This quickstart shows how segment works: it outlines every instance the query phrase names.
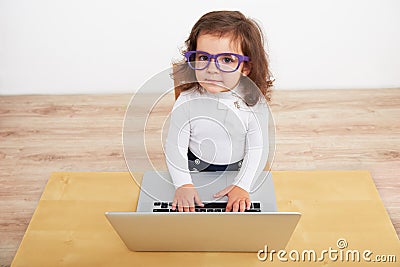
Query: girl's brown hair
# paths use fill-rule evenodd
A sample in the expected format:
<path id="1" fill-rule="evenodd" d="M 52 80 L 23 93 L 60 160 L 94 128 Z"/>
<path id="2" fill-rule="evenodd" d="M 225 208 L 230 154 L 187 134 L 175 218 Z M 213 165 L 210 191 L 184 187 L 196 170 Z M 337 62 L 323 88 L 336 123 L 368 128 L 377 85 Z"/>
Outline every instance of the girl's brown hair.
<path id="1" fill-rule="evenodd" d="M 244 16 L 240 11 L 213 11 L 202 16 L 193 27 L 189 36 L 185 43 L 186 48 L 182 53 L 183 56 L 185 52 L 196 50 L 197 40 L 200 34 L 210 34 L 222 37 L 228 35 L 232 37 L 232 41 L 239 45 L 244 55 L 250 57 L 250 62 L 245 62 L 242 64 L 250 64 L 250 73 L 247 75 L 254 84 L 252 86 L 247 78 L 242 80 L 245 89 L 243 99 L 248 106 L 253 106 L 259 101 L 260 93 L 265 97 L 267 101 L 271 101 L 271 89 L 273 81 L 269 68 L 268 56 L 264 49 L 264 36 L 260 26 L 253 20 Z M 173 64 L 174 68 L 173 79 L 182 81 L 174 88 L 179 92 L 195 88 L 199 91 L 201 87 L 199 83 L 195 82 L 195 72 L 183 60 Z M 193 82 L 184 83 L 185 80 Z"/>

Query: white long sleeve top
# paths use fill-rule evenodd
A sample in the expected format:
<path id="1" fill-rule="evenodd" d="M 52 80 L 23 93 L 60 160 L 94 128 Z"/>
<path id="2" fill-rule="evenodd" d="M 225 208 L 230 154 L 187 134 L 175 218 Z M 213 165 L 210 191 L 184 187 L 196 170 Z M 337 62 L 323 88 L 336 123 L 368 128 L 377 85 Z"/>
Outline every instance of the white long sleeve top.
<path id="1" fill-rule="evenodd" d="M 228 164 L 237 162 L 243 159 L 242 165 L 233 183 L 249 192 L 254 178 L 258 177 L 263 170 L 267 161 L 269 149 L 268 136 L 268 125 L 269 111 L 264 97 L 254 106 L 248 107 L 240 96 L 239 90 L 237 88 L 230 91 L 213 94 L 206 91 L 202 93 L 193 89 L 181 92 L 172 109 L 168 134 L 165 145 L 166 163 L 172 179 L 176 188 L 186 184 L 192 184 L 192 180 L 189 172 L 187 152 L 189 148 L 195 156 L 210 164 Z"/>

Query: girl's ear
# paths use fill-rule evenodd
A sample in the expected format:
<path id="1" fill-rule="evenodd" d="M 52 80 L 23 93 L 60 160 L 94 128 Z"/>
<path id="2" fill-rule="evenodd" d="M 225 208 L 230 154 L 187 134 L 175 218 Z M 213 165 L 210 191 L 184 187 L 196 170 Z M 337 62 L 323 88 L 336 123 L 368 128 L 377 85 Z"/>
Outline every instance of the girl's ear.
<path id="1" fill-rule="evenodd" d="M 250 63 L 252 62 L 246 62 L 243 67 L 242 72 L 243 76 L 248 76 L 251 71 L 252 64 Z"/>

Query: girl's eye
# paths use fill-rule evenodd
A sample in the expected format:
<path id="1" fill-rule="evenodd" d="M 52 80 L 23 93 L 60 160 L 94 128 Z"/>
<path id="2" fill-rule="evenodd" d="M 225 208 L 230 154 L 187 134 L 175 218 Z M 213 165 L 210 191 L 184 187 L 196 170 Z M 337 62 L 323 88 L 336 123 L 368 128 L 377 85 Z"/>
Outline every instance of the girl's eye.
<path id="1" fill-rule="evenodd" d="M 204 55 L 200 55 L 199 57 L 198 55 L 198 60 L 201 61 L 208 61 L 208 56 Z"/>
<path id="2" fill-rule="evenodd" d="M 235 60 L 233 58 L 229 57 L 223 57 L 222 60 L 222 62 L 226 64 L 233 63 Z"/>

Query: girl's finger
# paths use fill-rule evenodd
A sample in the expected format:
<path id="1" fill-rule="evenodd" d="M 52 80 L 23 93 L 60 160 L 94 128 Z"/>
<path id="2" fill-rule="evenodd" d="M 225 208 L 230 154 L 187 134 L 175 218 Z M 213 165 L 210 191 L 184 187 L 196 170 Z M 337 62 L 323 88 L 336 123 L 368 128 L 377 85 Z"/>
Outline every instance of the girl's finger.
<path id="1" fill-rule="evenodd" d="M 172 210 L 175 210 L 176 208 L 177 203 L 177 199 L 175 197 L 172 203 Z"/>
<path id="2" fill-rule="evenodd" d="M 217 198 L 221 197 L 225 195 L 225 190 L 222 190 L 220 191 L 215 194 L 214 195 L 215 198 Z"/>
<path id="3" fill-rule="evenodd" d="M 233 204 L 233 210 L 231 211 L 235 212 L 239 211 L 239 204 L 240 202 L 239 201 L 235 201 Z"/>
<path id="4" fill-rule="evenodd" d="M 178 210 L 179 212 L 183 212 L 183 201 L 181 200 L 179 200 L 178 205 Z"/>
<path id="5" fill-rule="evenodd" d="M 221 197 L 227 195 L 230 191 L 232 188 L 232 186 L 229 186 L 225 188 L 214 195 L 215 198 Z"/>
<path id="6" fill-rule="evenodd" d="M 245 202 L 246 200 L 246 208 L 248 211 L 251 207 L 251 202 L 249 198 L 246 198 Z"/>
<path id="7" fill-rule="evenodd" d="M 203 207 L 204 205 L 201 200 L 198 194 L 196 193 L 194 197 L 195 203 L 196 203 L 201 206 Z"/>
<path id="8" fill-rule="evenodd" d="M 186 200 L 184 204 L 184 208 L 183 206 L 184 212 L 189 212 L 190 210 L 189 209 L 190 205 L 188 201 Z"/>
<path id="9" fill-rule="evenodd" d="M 240 212 L 244 212 L 244 211 L 246 207 L 246 205 L 245 200 L 241 200 L 240 202 L 239 209 Z"/>
<path id="10" fill-rule="evenodd" d="M 225 210 L 226 212 L 230 212 L 232 209 L 232 205 L 233 203 L 232 202 L 228 200 L 228 202 Z"/>

